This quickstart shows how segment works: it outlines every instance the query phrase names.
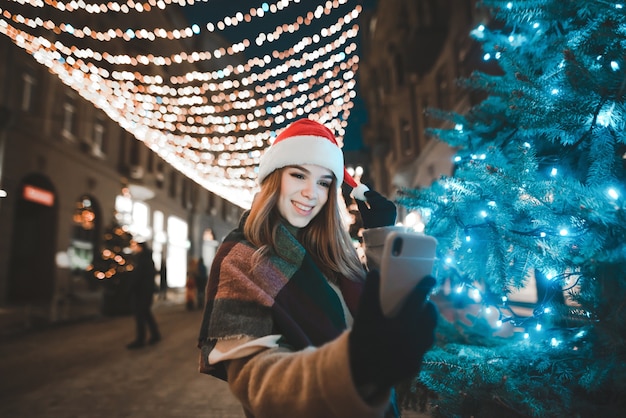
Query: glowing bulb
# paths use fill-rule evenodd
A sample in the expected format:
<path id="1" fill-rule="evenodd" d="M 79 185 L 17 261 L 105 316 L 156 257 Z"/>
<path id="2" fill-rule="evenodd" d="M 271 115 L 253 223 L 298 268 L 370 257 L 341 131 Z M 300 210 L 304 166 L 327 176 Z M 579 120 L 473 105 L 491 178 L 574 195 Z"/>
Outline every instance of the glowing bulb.
<path id="1" fill-rule="evenodd" d="M 559 235 L 563 236 L 567 236 L 569 233 L 568 229 L 564 228 L 563 228 L 559 231 Z"/>
<path id="2" fill-rule="evenodd" d="M 610 197 L 615 200 L 617 200 L 619 198 L 619 194 L 618 193 L 615 189 L 611 188 L 607 191 L 607 192 Z"/>

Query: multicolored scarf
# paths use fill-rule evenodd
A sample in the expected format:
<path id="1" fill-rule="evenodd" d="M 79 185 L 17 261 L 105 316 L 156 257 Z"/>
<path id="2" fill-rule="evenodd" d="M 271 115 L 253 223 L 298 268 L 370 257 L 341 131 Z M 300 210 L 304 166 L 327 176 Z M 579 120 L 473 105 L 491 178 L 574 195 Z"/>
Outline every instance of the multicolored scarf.
<path id="1" fill-rule="evenodd" d="M 227 380 L 223 364 L 209 365 L 208 356 L 218 340 L 248 337 L 257 338 L 278 333 L 282 337 L 278 344 L 297 350 L 310 346 L 319 346 L 334 339 L 346 329 L 346 321 L 341 301 L 310 255 L 284 225 L 280 226 L 277 241 L 277 248 L 282 257 L 273 254 L 253 266 L 252 261 L 256 248 L 244 239 L 243 230 L 244 216 L 238 228 L 229 234 L 219 248 L 212 264 L 207 289 L 207 299 L 199 339 L 199 347 L 201 351 L 200 371 Z M 354 316 L 363 284 L 341 277 L 337 283 L 348 309 Z"/>

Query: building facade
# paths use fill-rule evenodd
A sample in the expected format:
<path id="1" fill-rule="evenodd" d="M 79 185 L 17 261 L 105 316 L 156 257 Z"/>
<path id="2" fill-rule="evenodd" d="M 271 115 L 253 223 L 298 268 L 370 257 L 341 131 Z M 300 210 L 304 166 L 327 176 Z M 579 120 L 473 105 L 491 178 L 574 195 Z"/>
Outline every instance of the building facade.
<path id="1" fill-rule="evenodd" d="M 485 18 L 476 10 L 476 1 L 458 0 L 390 0 L 379 3 L 375 11 L 365 17 L 362 26 L 362 52 L 359 74 L 360 88 L 367 107 L 368 121 L 363 130 L 363 142 L 369 151 L 368 178 L 384 195 L 393 196 L 398 189 L 426 187 L 442 175 L 450 175 L 453 169 L 452 158 L 454 151 L 450 146 L 426 135 L 427 128 L 443 127 L 442 123 L 427 116 L 426 112 L 430 107 L 461 112 L 472 104 L 472 97 L 458 87 L 456 81 L 483 65 L 479 48 L 469 37 L 470 30 Z"/>
<path id="2" fill-rule="evenodd" d="M 92 275 L 85 274 L 85 270 L 102 251 L 104 236 L 112 225 L 121 224 L 137 239 L 147 240 L 153 248 L 157 269 L 165 259 L 168 266 L 168 282 L 171 287 L 184 287 L 188 258 L 202 256 L 209 265 L 215 245 L 238 221 L 243 210 L 203 188 L 174 169 L 140 141 L 136 139 L 5 36 L 0 36 L 0 178 L 0 306 L 35 307 L 48 315 L 51 321 L 71 319 L 73 304 L 97 303 L 102 287 Z M 181 16 L 150 13 L 156 27 L 163 23 L 159 19 L 181 19 Z"/>

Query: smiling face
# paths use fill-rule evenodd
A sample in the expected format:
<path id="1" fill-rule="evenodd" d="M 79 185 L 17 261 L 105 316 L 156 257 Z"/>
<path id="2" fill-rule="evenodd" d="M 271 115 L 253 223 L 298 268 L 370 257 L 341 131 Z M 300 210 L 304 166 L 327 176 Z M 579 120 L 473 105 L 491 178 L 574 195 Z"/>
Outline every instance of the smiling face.
<path id="1" fill-rule="evenodd" d="M 333 175 L 331 170 L 316 165 L 308 164 L 291 166 L 285 168 L 282 172 L 280 193 L 277 206 L 280 213 L 292 226 L 300 228 L 307 226 L 310 222 L 321 210 L 324 205 L 328 200 L 329 192 L 333 182 Z"/>

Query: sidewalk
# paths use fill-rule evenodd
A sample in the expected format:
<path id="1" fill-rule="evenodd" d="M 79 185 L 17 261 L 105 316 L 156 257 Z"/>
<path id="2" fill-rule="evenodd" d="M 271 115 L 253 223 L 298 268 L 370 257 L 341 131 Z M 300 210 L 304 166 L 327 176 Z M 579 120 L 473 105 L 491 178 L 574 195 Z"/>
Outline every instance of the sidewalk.
<path id="1" fill-rule="evenodd" d="M 155 300 L 153 309 L 163 336 L 163 341 L 155 346 L 149 346 L 136 352 L 125 349 L 125 345 L 134 335 L 134 322 L 131 316 L 101 316 L 98 301 L 84 299 L 70 307 L 76 319 L 50 322 L 45 319 L 50 309 L 34 308 L 0 308 L 0 371 L 7 376 L 16 376 L 0 384 L 0 416 L 56 418 L 86 416 L 93 418 L 115 416 L 133 418 L 152 418 L 156 416 L 167 418 L 243 418 L 243 412 L 223 381 L 198 373 L 196 339 L 201 317 L 201 310 L 188 311 L 185 306 L 184 289 L 169 289 L 167 300 Z M 424 418 L 430 415 L 404 410 L 402 418 Z"/>
<path id="2" fill-rule="evenodd" d="M 43 305 L 20 305 L 0 307 L 0 339 L 48 328 L 61 326 L 104 317 L 101 311 L 102 297 L 102 292 L 82 292 L 73 295 L 60 303 L 56 304 L 56 310 L 51 304 Z M 168 290 L 166 301 L 159 300 L 156 294 L 153 306 L 154 311 L 173 306 L 184 306 L 184 289 L 173 288 Z"/>

